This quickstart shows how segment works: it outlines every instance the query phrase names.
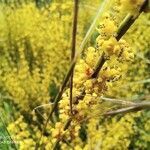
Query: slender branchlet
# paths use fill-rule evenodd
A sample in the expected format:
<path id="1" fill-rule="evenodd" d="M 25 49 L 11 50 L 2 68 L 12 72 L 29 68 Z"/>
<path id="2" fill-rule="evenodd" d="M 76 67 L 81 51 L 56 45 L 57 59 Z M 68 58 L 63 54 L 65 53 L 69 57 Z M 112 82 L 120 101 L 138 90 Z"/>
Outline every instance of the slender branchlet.
<path id="1" fill-rule="evenodd" d="M 139 102 L 137 103 L 136 103 L 128 105 L 128 107 L 123 108 L 115 110 L 109 111 L 104 114 L 104 116 L 111 116 L 119 114 L 123 114 L 131 112 L 136 112 L 137 111 L 149 109 L 148 110 L 150 109 L 150 102 Z"/>
<path id="2" fill-rule="evenodd" d="M 73 24 L 72 39 L 72 44 L 71 57 L 71 61 L 74 59 L 76 51 L 76 40 L 77 28 L 78 14 L 78 5 L 79 1 L 78 0 L 74 0 L 74 11 Z M 72 98 L 73 94 L 72 96 L 73 86 L 73 79 L 74 69 L 73 69 L 71 74 L 70 81 L 70 110 L 71 114 L 73 114 L 72 107 L 73 107 L 72 104 Z"/>

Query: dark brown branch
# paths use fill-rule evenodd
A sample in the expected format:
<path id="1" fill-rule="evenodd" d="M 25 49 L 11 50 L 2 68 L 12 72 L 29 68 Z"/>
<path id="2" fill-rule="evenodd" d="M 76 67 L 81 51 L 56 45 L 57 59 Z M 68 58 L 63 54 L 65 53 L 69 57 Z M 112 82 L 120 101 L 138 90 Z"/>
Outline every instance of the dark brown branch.
<path id="1" fill-rule="evenodd" d="M 77 24 L 78 8 L 78 0 L 75 0 L 74 17 L 73 29 L 72 36 L 72 48 L 71 61 L 72 59 L 71 65 L 66 75 L 61 87 L 60 88 L 58 93 L 56 97 L 55 96 L 54 104 L 50 113 L 49 114 L 45 124 L 44 125 L 41 136 L 39 140 L 40 142 L 42 137 L 42 136 L 45 131 L 45 130 L 50 119 L 53 113 L 56 109 L 59 101 L 61 98 L 65 88 L 68 82 L 70 77 L 71 77 L 70 86 L 70 99 L 71 97 L 70 101 L 71 113 L 72 111 L 72 96 L 73 80 L 72 82 L 73 78 L 73 73 L 77 58 L 77 55 L 75 55 L 75 50 L 76 40 Z"/>
<path id="2" fill-rule="evenodd" d="M 141 7 L 141 8 L 137 16 L 136 17 L 136 18 L 130 15 L 127 15 L 127 16 L 122 24 L 121 23 L 120 30 L 118 30 L 116 39 L 119 41 L 121 38 L 127 31 L 139 16 L 142 12 L 142 11 L 146 10 L 145 9 L 148 5 L 148 0 L 145 0 L 145 1 Z M 125 22 L 128 22 L 128 25 L 127 23 L 125 27 L 124 25 L 124 21 Z M 124 27 L 122 28 L 123 25 Z"/>
<path id="3" fill-rule="evenodd" d="M 99 59 L 96 65 L 94 72 L 91 77 L 92 78 L 97 78 L 98 75 L 106 60 L 105 60 L 104 56 L 104 52 L 103 52 L 101 57 Z"/>
<path id="4" fill-rule="evenodd" d="M 71 58 L 71 62 L 73 60 L 75 56 L 76 46 L 76 41 L 77 27 L 77 23 L 78 19 L 77 21 L 78 17 L 78 0 L 74 0 L 74 13 L 73 24 L 72 39 L 72 45 Z M 71 74 L 70 81 L 70 108 L 71 114 L 73 114 L 72 107 L 73 107 L 72 104 L 72 98 L 73 84 L 73 79 L 74 69 L 73 69 Z"/>
<path id="5" fill-rule="evenodd" d="M 64 127 L 64 132 L 67 128 L 68 130 L 69 125 L 70 126 L 72 119 L 73 118 L 69 118 L 66 123 Z"/>
<path id="6" fill-rule="evenodd" d="M 138 15 L 137 14 L 136 18 L 131 15 L 130 14 L 126 16 L 122 23 L 120 25 L 117 31 L 116 36 L 116 40 L 119 41 L 124 35 L 135 21 L 141 13 L 145 8 L 147 6 L 148 0 L 145 0 L 145 1 L 141 7 L 141 8 Z M 100 71 L 106 60 L 105 57 L 104 53 L 103 52 L 102 57 L 101 55 L 98 61 L 94 70 L 95 70 L 91 77 L 92 78 L 97 78 L 98 75 Z"/>

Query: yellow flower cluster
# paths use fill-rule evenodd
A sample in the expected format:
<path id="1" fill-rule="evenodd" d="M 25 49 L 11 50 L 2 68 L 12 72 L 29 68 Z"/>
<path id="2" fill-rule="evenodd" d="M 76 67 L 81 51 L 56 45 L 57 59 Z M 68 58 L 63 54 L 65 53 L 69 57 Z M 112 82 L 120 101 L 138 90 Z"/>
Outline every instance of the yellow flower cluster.
<path id="1" fill-rule="evenodd" d="M 70 44 L 68 44 L 68 40 L 70 37 L 69 29 L 71 33 L 71 27 L 70 27 L 72 15 L 70 15 L 71 11 L 72 3 L 68 2 L 66 4 L 60 5 L 60 3 L 55 3 L 47 9 L 39 9 L 35 7 L 34 3 L 25 4 L 19 7 L 14 9 L 6 5 L 1 6 L 1 15 L 2 21 L 0 29 L 1 33 L 0 38 L 4 40 L 1 46 L 1 51 L 2 55 L 0 56 L 1 62 L 0 61 L 1 71 L 0 76 L 2 84 L 1 86 L 13 97 L 14 103 L 18 105 L 21 109 L 26 111 L 31 110 L 36 106 L 42 103 L 48 103 L 49 99 L 49 94 L 53 93 L 48 89 L 54 91 L 63 78 L 67 68 L 69 64 L 70 50 Z M 62 14 L 65 10 L 66 14 Z M 60 12 L 56 11 L 59 10 Z"/>
<path id="2" fill-rule="evenodd" d="M 129 139 L 132 134 L 134 133 L 133 129 L 134 121 L 135 120 L 131 119 L 130 115 L 126 115 L 126 116 L 120 119 L 116 118 L 112 118 L 111 121 L 109 119 L 99 125 L 98 120 L 97 123 L 93 122 L 89 122 L 88 127 L 88 131 L 89 135 L 88 144 L 90 148 L 90 145 L 92 149 L 98 148 L 99 149 L 104 149 L 108 150 L 113 149 L 127 149 L 130 143 Z"/>
<path id="3" fill-rule="evenodd" d="M 106 136 L 106 143 L 104 142 L 104 147 L 101 144 L 103 143 L 102 140 L 100 142 L 96 139 L 103 138 L 104 134 L 100 136 L 102 131 L 98 128 L 100 128 L 99 124 L 99 120 L 95 119 L 90 119 L 91 114 L 99 113 L 103 113 L 107 110 L 105 108 L 99 109 L 103 106 L 100 102 L 100 96 L 105 93 L 106 93 L 108 88 L 111 84 L 108 83 L 111 81 L 118 80 L 122 74 L 123 70 L 127 69 L 126 64 L 129 60 L 133 60 L 134 56 L 131 48 L 129 44 L 125 40 L 121 40 L 117 41 L 115 34 L 119 26 L 119 21 L 117 22 L 114 18 L 118 16 L 116 12 L 114 17 L 112 13 L 114 5 L 107 11 L 109 12 L 104 13 L 101 21 L 97 29 L 100 34 L 96 40 L 97 44 L 97 48 L 89 47 L 85 52 L 85 56 L 78 61 L 75 70 L 74 76 L 73 99 L 73 114 L 72 119 L 73 117 L 74 122 L 82 123 L 78 132 L 80 136 L 82 129 L 82 124 L 86 123 L 87 128 L 88 127 L 86 134 L 86 140 L 89 140 L 89 147 L 87 144 L 85 147 L 89 148 L 93 145 L 101 143 L 100 145 L 104 148 L 109 149 L 111 149 L 111 147 L 121 149 L 126 149 L 130 143 L 128 139 L 133 132 L 132 125 L 134 121 L 132 117 L 128 118 L 131 119 L 131 125 L 127 123 L 127 127 L 129 132 L 125 134 L 126 128 L 119 128 L 122 130 L 119 136 L 117 133 L 115 138 L 116 142 L 114 145 L 108 145 L 113 138 L 113 136 L 111 140 L 111 135 L 116 133 L 108 133 L 108 140 Z M 59 104 L 61 122 L 65 123 L 70 116 L 69 99 L 69 89 L 67 89 L 62 98 Z M 96 64 L 98 59 L 102 54 L 103 51 L 105 55 L 106 62 L 103 66 L 98 77 L 94 78 L 91 77 L 94 71 L 94 67 Z M 78 138 L 74 138 L 74 141 L 73 138 L 70 144 L 75 145 L 76 141 Z M 73 121 L 68 130 L 69 132 L 74 125 Z M 126 122 L 125 118 L 121 118 L 121 123 Z M 116 127 L 114 122 L 110 128 Z M 127 143 L 124 146 L 120 141 Z M 75 137 L 75 132 L 73 136 Z M 84 146 L 80 146 L 83 148 Z M 95 131 L 94 127 L 95 125 Z M 118 128 L 115 129 L 118 130 Z M 91 139 L 88 138 L 91 137 Z"/>
<path id="4" fill-rule="evenodd" d="M 128 97 L 130 98 L 134 96 L 134 95 L 143 94 L 149 94 L 149 84 L 147 83 L 141 82 L 147 79 L 149 79 L 149 57 L 148 59 L 149 53 L 149 41 L 150 35 L 149 37 L 150 29 L 148 28 L 148 24 L 150 15 L 149 13 L 147 14 L 142 14 L 128 32 L 125 36 L 124 39 L 129 43 L 132 48 L 134 54 L 135 54 L 134 58 L 135 57 L 132 61 L 133 62 L 128 62 L 128 68 L 127 65 L 124 69 L 124 73 L 125 73 L 121 80 L 116 83 L 113 84 L 113 88 L 114 86 L 115 88 L 108 90 L 110 96 L 111 95 L 115 95 L 119 97 Z"/>
<path id="5" fill-rule="evenodd" d="M 148 56 L 149 50 L 149 46 L 150 30 L 148 26 L 149 22 L 150 13 L 143 13 L 136 21 L 134 25 L 131 27 L 127 33 L 124 38 L 130 45 L 135 55 L 135 58 L 131 61 L 133 62 L 128 62 L 128 66 L 125 66 L 124 71 L 125 74 L 122 77 L 119 81 L 113 83 L 107 92 L 107 96 L 108 95 L 112 97 L 125 98 L 128 100 L 135 100 L 133 99 L 139 100 L 141 95 L 145 95 L 145 99 L 147 94 L 148 96 L 149 94 L 149 81 L 148 83 L 144 82 L 144 80 L 149 79 L 149 75 L 150 73 L 148 68 L 149 68 L 149 60 Z M 150 124 L 147 117 L 148 117 L 148 112 L 144 112 L 139 114 L 134 114 L 138 116 L 139 117 L 135 117 L 131 115 L 129 115 L 130 119 L 134 119 L 134 123 L 133 127 L 134 133 L 130 134 L 129 136 L 128 142 L 130 142 L 129 146 L 128 146 L 123 149 L 132 148 L 130 149 L 135 148 L 139 149 L 142 148 L 146 149 L 150 146 L 148 146 L 149 136 L 150 129 L 148 127 Z M 113 125 L 113 121 L 110 125 L 110 126 Z M 122 128 L 119 125 L 118 129 Z M 117 134 L 121 133 L 118 130 Z M 119 145 L 117 144 L 114 146 L 116 147 Z M 113 140 L 114 143 L 117 140 Z M 107 145 L 104 145 L 104 149 L 105 147 Z M 125 135 L 126 131 L 124 131 Z M 138 137 L 135 135 L 139 135 Z"/>
<path id="6" fill-rule="evenodd" d="M 133 81 L 139 80 L 149 77 L 148 62 L 145 58 L 149 55 L 149 28 L 149 14 L 142 14 L 124 37 L 118 41 L 116 37 L 116 34 L 121 22 L 127 14 L 133 15 L 135 19 L 139 11 L 140 7 L 143 2 L 142 0 L 112 0 L 108 8 L 103 12 L 97 28 L 98 34 L 97 38 L 94 37 L 95 47 L 86 48 L 83 54 L 78 60 L 75 67 L 73 82 L 73 114 L 71 114 L 69 101 L 70 91 L 68 87 L 63 94 L 62 98 L 58 105 L 58 116 L 53 115 L 51 124 L 49 124 L 39 144 L 39 148 L 43 148 L 47 150 L 53 149 L 57 143 L 58 148 L 65 149 L 85 150 L 94 149 L 103 149 L 109 150 L 114 149 L 123 150 L 136 148 L 138 149 L 147 148 L 149 143 L 150 122 L 148 120 L 148 113 L 140 113 L 128 114 L 123 117 L 121 116 L 106 119 L 102 117 L 102 114 L 111 109 L 112 105 L 108 105 L 102 102 L 100 97 L 104 94 L 114 97 L 130 97 L 137 92 L 148 93 L 147 84 L 141 84 L 124 87 L 123 86 Z M 57 87 L 61 82 L 68 67 L 70 59 L 70 53 L 72 14 L 73 4 L 71 0 L 65 1 L 56 0 L 48 6 L 39 8 L 33 3 L 22 4 L 18 7 L 5 5 L 0 6 L 0 18 L 2 22 L 0 25 L 0 56 L 0 89 L 11 96 L 12 102 L 20 112 L 20 117 L 8 125 L 8 129 L 11 134 L 13 139 L 17 142 L 18 149 L 24 150 L 29 149 L 35 149 L 37 142 L 41 137 L 43 125 L 46 121 L 48 109 L 41 107 L 39 110 L 42 116 L 37 112 L 32 114 L 31 111 L 38 105 L 49 103 L 49 97 L 52 99 L 57 91 Z M 83 9 L 79 15 L 79 31 L 77 44 L 81 42 L 92 17 L 90 12 L 93 8 L 92 6 L 97 7 L 99 0 L 94 1 L 93 6 L 90 0 L 83 0 L 80 4 L 80 9 L 82 5 L 91 8 L 91 10 Z M 98 59 L 104 55 L 105 62 L 96 78 L 92 78 Z M 69 124 L 66 130 L 63 129 L 67 122 Z M 90 5 L 85 5 L 85 3 L 89 3 Z M 48 108 L 54 105 L 50 104 Z M 137 133 L 140 137 L 136 137 Z"/>
<path id="7" fill-rule="evenodd" d="M 31 136 L 32 134 L 30 130 L 29 129 L 28 124 L 24 122 L 23 118 L 24 117 L 20 115 L 20 117 L 14 122 L 9 124 L 8 129 L 8 130 L 11 134 L 11 136 L 14 142 L 19 148 L 20 150 L 24 150 L 30 148 L 30 149 L 34 149 L 36 143 L 35 142 L 32 136 Z"/>

